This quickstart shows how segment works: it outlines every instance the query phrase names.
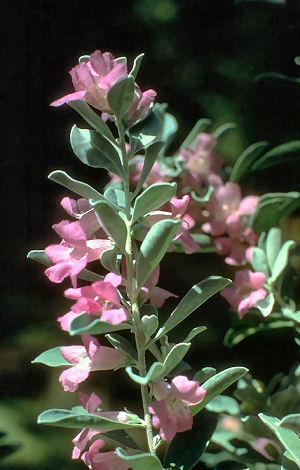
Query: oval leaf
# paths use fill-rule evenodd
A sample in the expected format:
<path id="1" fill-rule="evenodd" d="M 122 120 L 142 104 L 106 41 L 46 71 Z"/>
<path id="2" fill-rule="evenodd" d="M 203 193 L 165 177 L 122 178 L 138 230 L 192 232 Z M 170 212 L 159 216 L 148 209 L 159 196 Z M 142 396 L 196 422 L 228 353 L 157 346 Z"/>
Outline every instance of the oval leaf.
<path id="1" fill-rule="evenodd" d="M 70 362 L 65 359 L 61 352 L 61 347 L 58 346 L 50 349 L 42 353 L 33 360 L 30 362 L 35 363 L 41 363 L 47 365 L 51 367 L 64 366 L 68 366 L 72 365 Z"/>
<path id="2" fill-rule="evenodd" d="M 121 216 L 106 203 L 101 201 L 95 201 L 91 200 L 90 203 L 95 209 L 98 217 L 100 221 L 101 226 L 107 231 L 121 251 L 124 252 L 126 243 L 127 235 L 127 228 L 125 223 Z"/>
<path id="3" fill-rule="evenodd" d="M 94 168 L 103 168 L 116 174 L 121 177 L 123 172 L 119 156 L 119 154 L 114 145 L 101 135 L 95 131 L 86 129 L 79 129 L 75 124 L 71 130 L 70 139 L 72 148 L 76 156 L 85 164 Z"/>
<path id="4" fill-rule="evenodd" d="M 146 281 L 157 266 L 165 254 L 172 240 L 175 236 L 178 230 L 181 225 L 181 221 L 176 221 L 172 219 L 166 219 L 158 222 L 152 226 L 142 243 L 137 261 L 137 288 L 139 291 Z"/>
<path id="5" fill-rule="evenodd" d="M 177 184 L 175 183 L 169 183 L 160 183 L 154 184 L 150 186 L 141 193 L 136 199 L 134 205 L 132 218 L 135 221 L 152 211 L 160 207 L 172 198 L 176 194 Z"/>
<path id="6" fill-rule="evenodd" d="M 286 267 L 288 262 L 289 254 L 290 250 L 294 247 L 296 246 L 296 242 L 289 240 L 284 243 L 279 252 L 273 267 L 272 270 L 272 279 L 271 277 L 272 282 L 275 282 L 276 280 L 282 273 Z"/>
<path id="7" fill-rule="evenodd" d="M 220 394 L 231 385 L 245 375 L 248 371 L 248 369 L 241 367 L 233 367 L 224 370 L 211 377 L 207 381 L 202 384 L 202 386 L 207 392 L 204 398 L 201 403 L 191 406 L 190 409 L 193 415 L 198 413 L 213 399 Z"/>
<path id="8" fill-rule="evenodd" d="M 160 329 L 155 337 L 155 341 L 158 339 L 180 323 L 207 300 L 232 282 L 229 279 L 217 276 L 211 276 L 195 285 L 189 291 L 183 298 Z"/>
<path id="9" fill-rule="evenodd" d="M 85 428 L 87 427 L 92 429 L 107 430 L 124 429 L 140 427 L 143 425 L 138 422 L 132 423 L 126 423 L 89 413 L 84 410 L 80 411 L 61 409 L 50 409 L 39 414 L 37 422 L 40 424 L 44 424 L 70 428 Z"/>
<path id="10" fill-rule="evenodd" d="M 108 103 L 111 109 L 116 116 L 121 119 L 128 110 L 132 102 L 134 94 L 134 77 L 130 76 L 122 78 L 115 83 L 109 90 L 107 96 Z"/>
<path id="11" fill-rule="evenodd" d="M 269 231 L 266 238 L 266 243 L 265 247 L 268 264 L 272 272 L 272 270 L 273 266 L 275 262 L 281 247 L 281 229 L 276 227 L 272 227 Z"/>
<path id="12" fill-rule="evenodd" d="M 116 448 L 116 452 L 119 457 L 127 462 L 131 469 L 136 470 L 163 470 L 160 460 L 154 455 L 147 453 L 143 453 L 131 455 L 127 455 L 122 448 Z"/>
<path id="13" fill-rule="evenodd" d="M 59 170 L 55 170 L 49 174 L 48 179 L 49 179 L 69 189 L 80 196 L 88 199 L 92 198 L 93 199 L 100 200 L 104 199 L 103 195 L 93 188 L 87 184 L 78 180 L 71 178 L 66 172 Z"/>
<path id="14" fill-rule="evenodd" d="M 191 343 L 178 343 L 170 350 L 165 359 L 163 364 L 164 364 L 165 369 L 164 374 L 167 375 L 180 363 L 186 354 L 189 349 L 191 345 Z"/>
<path id="15" fill-rule="evenodd" d="M 300 447 L 299 448 L 300 443 L 299 439 L 295 432 L 280 426 L 280 420 L 274 417 L 268 416 L 262 413 L 258 414 L 258 415 L 262 421 L 266 424 L 269 429 L 274 433 L 281 443 L 289 453 L 296 463 L 300 466 L 300 455 L 299 451 Z"/>
<path id="16" fill-rule="evenodd" d="M 83 117 L 87 123 L 91 125 L 95 130 L 105 137 L 110 141 L 114 143 L 115 139 L 112 133 L 107 125 L 99 115 L 93 111 L 89 105 L 83 100 L 76 100 L 74 101 L 69 101 L 67 104 Z"/>
<path id="17" fill-rule="evenodd" d="M 95 316 L 84 313 L 78 315 L 70 322 L 70 335 L 72 336 L 78 334 L 102 334 L 127 329 L 131 329 L 131 325 L 125 322 L 115 325 L 108 322 L 102 321 L 98 318 L 95 318 Z"/>
<path id="18" fill-rule="evenodd" d="M 138 193 L 142 187 L 154 164 L 162 147 L 162 142 L 155 142 L 147 148 L 145 154 L 143 167 L 142 172 L 140 176 L 138 184 L 134 192 L 133 197 L 134 198 Z"/>
<path id="19" fill-rule="evenodd" d="M 165 368 L 163 363 L 159 362 L 154 362 L 147 373 L 146 376 L 142 377 L 138 374 L 134 373 L 131 366 L 127 366 L 125 369 L 130 378 L 137 383 L 141 385 L 145 385 L 149 383 L 150 381 L 154 381 L 157 380 L 163 376 Z"/>

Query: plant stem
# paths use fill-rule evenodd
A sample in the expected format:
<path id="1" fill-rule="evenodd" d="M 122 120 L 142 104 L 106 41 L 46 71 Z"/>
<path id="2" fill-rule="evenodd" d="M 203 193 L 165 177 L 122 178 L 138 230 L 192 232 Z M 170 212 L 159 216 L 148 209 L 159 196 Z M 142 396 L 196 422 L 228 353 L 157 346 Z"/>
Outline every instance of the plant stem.
<path id="1" fill-rule="evenodd" d="M 126 151 L 124 127 L 120 119 L 116 118 L 116 126 L 118 130 L 120 151 L 122 152 L 122 161 L 124 172 L 124 177 L 123 181 L 125 200 L 125 210 L 127 230 L 127 236 L 125 250 L 127 277 L 127 293 L 131 306 L 136 346 L 138 355 L 138 367 L 139 373 L 143 378 L 146 374 L 145 347 L 145 341 L 141 326 L 139 307 L 137 299 L 136 285 L 134 275 L 135 265 L 134 267 L 132 240 L 132 223 L 130 211 L 131 201 L 129 177 L 129 169 L 127 152 Z M 153 433 L 151 420 L 151 416 L 148 410 L 150 403 L 149 391 L 147 385 L 141 385 L 141 393 L 148 446 L 150 453 L 155 454 L 155 451 L 153 445 Z"/>

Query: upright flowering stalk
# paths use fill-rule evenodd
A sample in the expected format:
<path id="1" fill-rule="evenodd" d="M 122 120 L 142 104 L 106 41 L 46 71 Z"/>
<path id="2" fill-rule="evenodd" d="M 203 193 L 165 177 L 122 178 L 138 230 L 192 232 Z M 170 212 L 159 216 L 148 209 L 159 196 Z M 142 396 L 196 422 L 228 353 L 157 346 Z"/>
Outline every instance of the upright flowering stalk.
<path id="1" fill-rule="evenodd" d="M 189 254 L 201 249 L 190 233 L 197 221 L 189 214 L 190 195 L 177 193 L 177 184 L 160 171 L 159 161 L 170 137 L 166 124 L 168 116 L 163 107 L 153 104 L 156 93 L 151 89 L 143 93 L 135 81 L 143 55 L 135 59 L 132 70 L 128 73 L 126 59 L 97 51 L 89 56 L 84 56 L 70 72 L 75 90 L 51 104 L 56 107 L 67 103 L 85 119 L 92 129 L 80 129 L 75 125 L 71 132 L 71 147 L 81 162 L 93 168 L 103 168 L 111 174 L 112 182 L 102 192 L 60 170 L 50 173 L 49 178 L 77 194 L 79 199 L 64 198 L 61 204 L 73 221 L 64 220 L 52 227 L 62 240 L 43 251 L 31 252 L 30 256 L 47 265 L 45 273 L 51 282 L 60 283 L 70 278 L 72 285 L 65 289 L 64 296 L 72 301 L 69 312 L 59 317 L 62 329 L 73 335 L 81 335 L 83 344 L 57 347 L 43 353 L 34 361 L 65 368 L 59 379 L 65 391 L 72 392 L 85 385 L 91 372 L 124 368 L 128 376 L 140 387 L 142 416 L 138 416 L 127 409 L 112 412 L 100 410 L 101 400 L 94 392 L 90 397 L 80 392 L 81 405 L 70 410 L 48 410 L 40 415 L 39 422 L 77 427 L 83 430 L 74 439 L 73 458 L 80 458 L 93 470 L 133 469 L 162 470 L 162 464 L 156 455 L 156 450 L 163 441 L 171 442 L 165 459 L 175 466 L 177 449 L 176 434 L 193 429 L 194 417 L 213 398 L 245 373 L 246 369 L 239 367 L 217 374 L 212 385 L 209 381 L 202 386 L 192 373 L 184 374 L 190 368 L 183 359 L 191 346 L 191 340 L 205 328 L 201 326 L 192 330 L 185 339 L 177 344 L 167 336 L 208 298 L 229 284 L 229 280 L 216 276 L 201 281 L 190 290 L 165 321 L 161 322 L 158 310 L 169 297 L 178 297 L 174 293 L 158 287 L 161 259 L 181 241 L 185 253 Z M 210 184 L 210 172 L 218 179 L 216 173 L 223 161 L 212 152 L 216 140 L 203 133 L 196 141 L 195 147 L 182 153 L 178 160 L 184 160 L 190 186 Z M 216 424 L 215 415 L 200 414 L 199 419 L 205 421 L 201 447 L 198 434 L 193 445 L 198 461 Z M 129 432 L 132 428 L 144 431 L 148 443 L 144 449 L 132 439 Z M 122 446 L 112 451 L 102 451 L 108 437 Z M 132 189 L 132 163 L 136 157 L 140 173 Z M 98 340 L 97 335 L 105 335 L 105 339 Z"/>

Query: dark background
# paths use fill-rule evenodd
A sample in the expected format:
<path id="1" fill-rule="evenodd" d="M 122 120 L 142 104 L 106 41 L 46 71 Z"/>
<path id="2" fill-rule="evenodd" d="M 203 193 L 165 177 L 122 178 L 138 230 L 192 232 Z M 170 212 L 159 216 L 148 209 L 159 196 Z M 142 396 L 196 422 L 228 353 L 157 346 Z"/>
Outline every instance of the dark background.
<path id="1" fill-rule="evenodd" d="M 67 311 L 68 305 L 62 295 L 64 285 L 53 285 L 45 278 L 42 267 L 26 260 L 26 254 L 30 249 L 41 248 L 58 240 L 50 226 L 65 217 L 58 203 L 67 192 L 46 179 L 52 169 L 66 169 L 71 175 L 101 187 L 105 179 L 103 172 L 86 169 L 72 155 L 68 139 L 69 130 L 74 122 L 81 121 L 67 105 L 56 110 L 48 106 L 50 102 L 73 89 L 67 71 L 75 65 L 78 57 L 98 49 L 111 51 L 117 56 L 126 55 L 130 63 L 141 51 L 146 53 L 138 79 L 141 89 L 153 88 L 158 91 L 158 101 L 170 103 L 170 110 L 178 119 L 180 127 L 173 151 L 199 117 L 209 117 L 214 127 L 228 121 L 236 122 L 238 127 L 219 143 L 218 151 L 225 157 L 227 164 L 231 164 L 246 146 L 258 140 L 267 140 L 273 145 L 299 138 L 299 83 L 277 79 L 254 80 L 262 72 L 279 72 L 291 77 L 299 77 L 299 69 L 294 62 L 294 56 L 299 55 L 300 11 L 299 1 L 287 1 L 285 5 L 251 1 L 236 4 L 232 1 L 194 0 L 134 0 L 128 1 L 84 0 L 2 0 L 0 7 L 4 45 L 1 55 L 2 165 L 1 203 L 2 226 L 1 273 L 0 430 L 7 432 L 7 440 L 23 444 L 18 452 L 6 460 L 3 468 L 16 469 L 69 470 L 85 466 L 69 461 L 73 432 L 35 426 L 35 416 L 46 407 L 69 407 L 77 401 L 77 394 L 65 394 L 57 383 L 58 371 L 29 363 L 39 352 L 56 345 L 71 344 L 71 340 L 59 331 L 56 318 Z M 236 364 L 247 365 L 258 379 L 267 380 L 276 372 L 289 369 L 295 359 L 296 351 L 290 338 L 282 333 L 249 340 L 232 350 L 226 350 L 222 345 L 222 338 L 232 319 L 224 300 L 218 297 L 190 320 L 190 326 L 204 324 L 210 327 L 191 351 L 190 358 L 195 368 L 212 365 L 220 368 Z M 182 295 L 197 281 L 211 274 L 233 275 L 216 255 L 197 254 L 187 259 L 185 255 L 169 254 L 163 263 L 160 285 Z M 299 190 L 299 173 L 294 163 L 263 172 L 243 183 L 244 194 L 252 192 Z M 123 374 L 119 380 L 104 372 L 99 388 L 92 377 L 84 391 L 99 389 L 107 404 L 115 409 L 126 401 L 134 408 L 135 387 L 127 382 Z M 287 229 L 291 237 L 297 224 L 294 220 Z M 170 300 L 164 311 L 170 312 L 173 304 Z"/>

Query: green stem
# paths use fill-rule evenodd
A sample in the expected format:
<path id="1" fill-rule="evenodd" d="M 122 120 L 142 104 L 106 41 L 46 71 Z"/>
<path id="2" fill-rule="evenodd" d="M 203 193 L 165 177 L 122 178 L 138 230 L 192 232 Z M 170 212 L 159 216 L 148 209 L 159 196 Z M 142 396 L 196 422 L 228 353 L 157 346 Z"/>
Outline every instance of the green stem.
<path id="1" fill-rule="evenodd" d="M 136 346 L 138 355 L 138 365 L 139 373 L 142 377 L 146 375 L 145 346 L 145 341 L 141 326 L 139 307 L 137 299 L 138 292 L 136 290 L 136 286 L 134 274 L 135 269 L 133 255 L 132 226 L 131 214 L 130 213 L 131 199 L 129 181 L 129 169 L 127 152 L 126 152 L 124 128 L 122 122 L 116 117 L 116 126 L 118 130 L 119 138 L 119 144 L 122 155 L 122 161 L 124 172 L 124 177 L 123 181 L 125 200 L 125 211 L 127 230 L 127 236 L 125 249 L 125 253 L 127 276 L 127 293 L 131 306 Z M 149 391 L 147 385 L 141 385 L 141 393 L 148 446 L 150 453 L 155 454 L 155 451 L 153 445 L 153 433 L 151 420 L 151 416 L 148 410 L 150 403 Z"/>

